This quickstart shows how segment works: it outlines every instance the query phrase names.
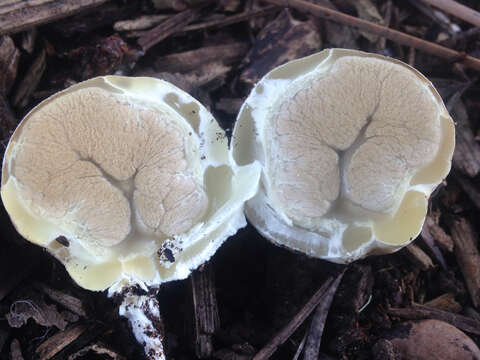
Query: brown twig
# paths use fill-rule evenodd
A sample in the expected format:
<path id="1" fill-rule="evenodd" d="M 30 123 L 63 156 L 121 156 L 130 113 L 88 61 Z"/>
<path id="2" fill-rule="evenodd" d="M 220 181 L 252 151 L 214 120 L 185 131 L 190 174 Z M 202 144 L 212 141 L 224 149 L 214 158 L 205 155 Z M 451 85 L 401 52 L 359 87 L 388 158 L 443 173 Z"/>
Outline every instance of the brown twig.
<path id="1" fill-rule="evenodd" d="M 387 311 L 390 315 L 411 320 L 420 320 L 429 318 L 444 321 L 462 330 L 473 334 L 480 335 L 480 322 L 471 318 L 461 315 L 428 307 L 423 305 L 414 304 L 409 308 L 391 308 Z"/>
<path id="2" fill-rule="evenodd" d="M 200 17 L 200 8 L 191 8 L 183 11 L 173 16 L 159 24 L 159 25 L 148 31 L 142 36 L 137 41 L 144 51 L 146 51 L 175 32 L 181 31 L 186 25 Z"/>
<path id="3" fill-rule="evenodd" d="M 35 351 L 40 359 L 43 360 L 49 359 L 77 339 L 87 330 L 87 326 L 80 324 L 76 324 L 71 326 L 65 330 L 57 333 L 51 337 L 39 346 Z"/>
<path id="4" fill-rule="evenodd" d="M 431 259 L 421 248 L 416 245 L 412 243 L 406 247 L 406 251 L 409 255 L 409 259 L 422 270 L 426 271 L 429 269 L 434 267 L 434 265 Z"/>
<path id="5" fill-rule="evenodd" d="M 461 62 L 465 65 L 480 72 L 480 59 L 473 57 L 439 45 L 404 33 L 396 30 L 345 14 L 341 12 L 334 10 L 302 0 L 262 0 L 265 2 L 282 6 L 289 6 L 303 12 L 311 13 L 315 16 L 357 28 L 364 31 L 374 33 L 380 36 L 385 37 L 400 44 L 414 48 L 443 58 L 452 62 Z"/>
<path id="6" fill-rule="evenodd" d="M 259 17 L 267 15 L 278 11 L 278 7 L 270 6 L 258 10 L 252 11 L 248 11 L 244 12 L 234 15 L 226 17 L 222 19 L 209 21 L 201 23 L 190 25 L 185 27 L 182 31 L 195 31 L 222 27 L 249 20 L 255 17 Z"/>
<path id="7" fill-rule="evenodd" d="M 476 27 L 480 27 L 480 13 L 472 9 L 453 0 L 422 0 L 422 1 L 440 9 L 463 20 L 472 24 L 476 26 Z"/>
<path id="8" fill-rule="evenodd" d="M 333 278 L 329 278 L 321 287 L 310 299 L 291 321 L 274 336 L 271 341 L 260 350 L 252 360 L 264 360 L 269 359 L 272 354 L 276 351 L 279 346 L 285 342 L 306 319 L 318 305 L 321 302 L 325 300 L 325 298 L 329 293 L 329 289 L 334 286 L 338 286 L 338 283 L 343 276 L 343 272 L 334 280 Z"/>
<path id="9" fill-rule="evenodd" d="M 0 5 L 0 34 L 15 33 L 31 28 L 37 25 L 46 23 L 78 13 L 86 9 L 101 5 L 108 0 L 44 0 L 40 1 L 36 0 L 14 0 Z"/>
<path id="10" fill-rule="evenodd" d="M 466 219 L 458 217 L 451 220 L 450 228 L 455 245 L 455 253 L 458 264 L 462 272 L 473 303 L 476 308 L 480 305 L 480 254 L 476 245 L 477 241 L 471 224 Z"/>

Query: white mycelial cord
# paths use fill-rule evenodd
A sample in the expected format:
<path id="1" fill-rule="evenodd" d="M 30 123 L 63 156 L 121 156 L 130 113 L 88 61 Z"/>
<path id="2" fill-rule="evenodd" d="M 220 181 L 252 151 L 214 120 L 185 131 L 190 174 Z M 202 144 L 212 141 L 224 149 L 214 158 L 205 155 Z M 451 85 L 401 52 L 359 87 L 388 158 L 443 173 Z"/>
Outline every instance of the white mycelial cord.
<path id="1" fill-rule="evenodd" d="M 138 295 L 134 293 L 136 289 L 130 288 L 123 293 L 123 301 L 119 308 L 119 314 L 127 318 L 129 321 L 136 339 L 144 348 L 145 353 L 148 360 L 166 360 L 163 348 L 163 343 L 164 333 L 163 324 L 160 316 L 159 305 L 155 294 Z"/>

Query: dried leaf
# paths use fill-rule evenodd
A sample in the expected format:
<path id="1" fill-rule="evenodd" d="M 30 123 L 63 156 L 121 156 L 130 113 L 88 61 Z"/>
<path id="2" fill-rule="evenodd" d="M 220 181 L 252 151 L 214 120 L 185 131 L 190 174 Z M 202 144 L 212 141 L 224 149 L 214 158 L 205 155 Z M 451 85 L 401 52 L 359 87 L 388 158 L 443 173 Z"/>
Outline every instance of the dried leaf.
<path id="1" fill-rule="evenodd" d="M 23 327 L 31 317 L 38 325 L 47 327 L 54 326 L 61 330 L 65 329 L 67 323 L 57 309 L 55 305 L 48 305 L 39 298 L 35 299 L 36 300 L 25 298 L 27 299 L 17 300 L 11 305 L 9 313 L 5 316 L 10 326 L 16 328 Z"/>

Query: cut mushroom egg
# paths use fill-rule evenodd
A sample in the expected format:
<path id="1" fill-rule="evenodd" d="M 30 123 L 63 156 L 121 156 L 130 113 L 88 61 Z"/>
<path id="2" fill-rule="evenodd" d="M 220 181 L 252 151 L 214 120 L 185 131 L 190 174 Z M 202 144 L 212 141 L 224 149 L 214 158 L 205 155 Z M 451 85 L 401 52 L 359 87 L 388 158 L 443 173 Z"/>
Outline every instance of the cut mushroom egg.
<path id="1" fill-rule="evenodd" d="M 106 76 L 79 83 L 43 101 L 24 118 L 11 138 L 4 157 L 1 194 L 4 205 L 19 233 L 28 240 L 46 248 L 63 263 L 71 276 L 80 286 L 94 291 L 136 283 L 149 286 L 187 277 L 191 270 L 208 260 L 225 240 L 246 224 L 243 212 L 243 202 L 255 194 L 259 176 L 258 165 L 239 167 L 232 161 L 224 133 L 210 113 L 194 98 L 167 82 L 151 78 L 134 78 Z"/>
<path id="2" fill-rule="evenodd" d="M 420 233 L 426 214 L 429 195 L 449 173 L 454 146 L 454 124 L 439 95 L 429 80 L 413 68 L 397 60 L 358 51 L 342 49 L 329 49 L 308 57 L 289 62 L 272 70 L 255 86 L 240 110 L 232 137 L 232 152 L 237 164 L 244 165 L 260 162 L 262 166 L 261 182 L 257 195 L 246 203 L 246 216 L 263 236 L 275 243 L 312 256 L 340 263 L 346 263 L 368 255 L 392 252 L 411 242 Z"/>

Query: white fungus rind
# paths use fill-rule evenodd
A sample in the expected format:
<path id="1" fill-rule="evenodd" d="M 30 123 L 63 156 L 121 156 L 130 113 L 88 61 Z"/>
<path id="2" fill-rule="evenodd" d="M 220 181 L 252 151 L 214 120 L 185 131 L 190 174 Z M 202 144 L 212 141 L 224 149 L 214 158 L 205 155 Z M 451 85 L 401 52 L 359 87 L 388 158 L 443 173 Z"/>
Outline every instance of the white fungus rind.
<path id="1" fill-rule="evenodd" d="M 357 259 L 372 253 L 392 252 L 413 240 L 420 232 L 426 213 L 428 197 L 449 172 L 454 145 L 454 129 L 453 122 L 433 85 L 420 73 L 402 62 L 377 55 L 342 49 L 330 49 L 308 57 L 290 62 L 271 71 L 254 88 L 240 110 L 232 137 L 232 152 L 237 163 L 244 165 L 259 161 L 263 168 L 259 192 L 246 205 L 246 215 L 260 233 L 275 243 L 317 257 L 343 263 Z"/>
<path id="2" fill-rule="evenodd" d="M 258 165 L 237 167 L 228 151 L 227 138 L 212 115 L 194 98 L 169 83 L 157 79 L 106 76 L 79 83 L 43 101 L 24 118 L 11 138 L 4 157 L 1 194 L 5 206 L 17 230 L 28 240 L 46 248 L 63 263 L 74 280 L 85 289 L 117 291 L 127 284 L 158 285 L 163 282 L 187 277 L 190 271 L 209 259 L 220 245 L 246 223 L 243 213 L 243 203 L 255 194 L 260 172 Z"/>

